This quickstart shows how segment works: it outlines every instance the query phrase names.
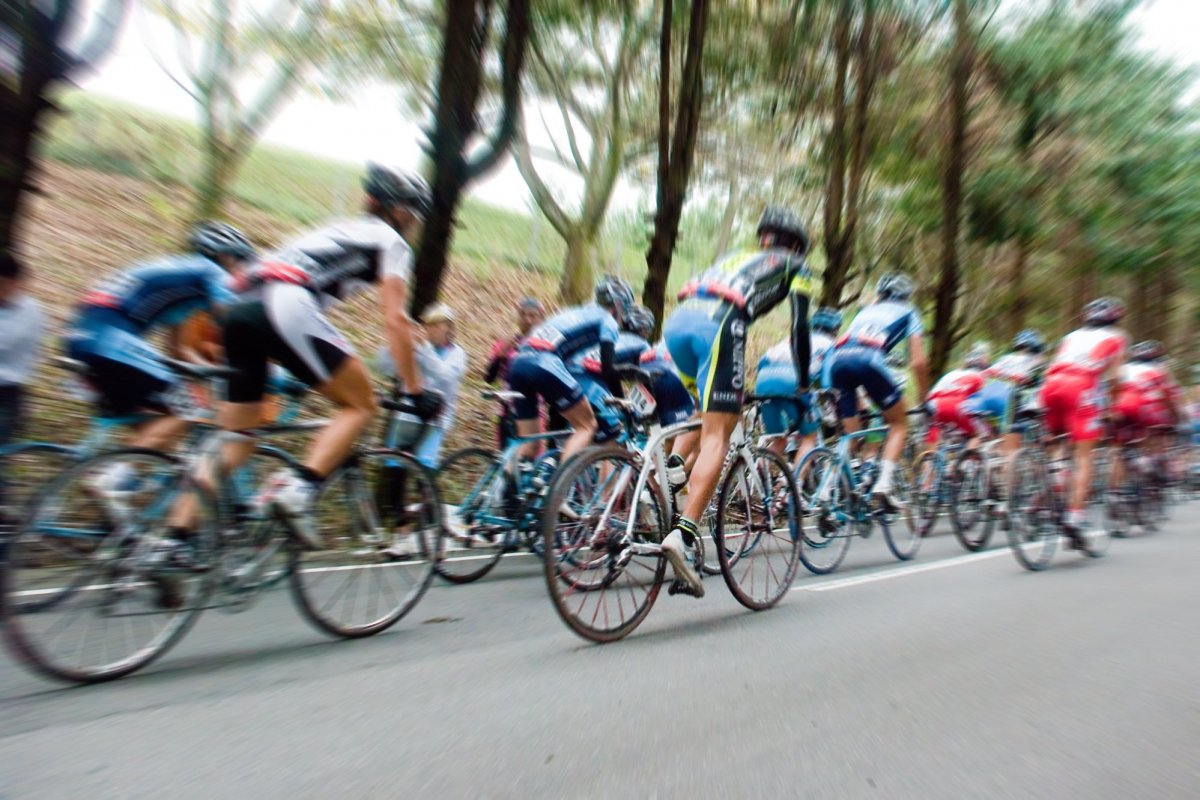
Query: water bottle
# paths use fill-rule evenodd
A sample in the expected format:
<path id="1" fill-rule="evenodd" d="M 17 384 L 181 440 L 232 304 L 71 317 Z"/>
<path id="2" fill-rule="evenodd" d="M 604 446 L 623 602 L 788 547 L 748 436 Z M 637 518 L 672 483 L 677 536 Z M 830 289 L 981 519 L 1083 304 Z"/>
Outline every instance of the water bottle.
<path id="1" fill-rule="evenodd" d="M 557 459 L 553 457 L 547 457 L 540 460 L 537 464 L 532 480 L 532 486 L 534 490 L 540 493 L 544 491 L 548 484 L 557 466 Z"/>
<path id="2" fill-rule="evenodd" d="M 685 460 L 680 454 L 674 453 L 669 456 L 666 463 L 668 482 L 673 492 L 677 492 L 686 485 L 688 478 L 685 467 Z"/>

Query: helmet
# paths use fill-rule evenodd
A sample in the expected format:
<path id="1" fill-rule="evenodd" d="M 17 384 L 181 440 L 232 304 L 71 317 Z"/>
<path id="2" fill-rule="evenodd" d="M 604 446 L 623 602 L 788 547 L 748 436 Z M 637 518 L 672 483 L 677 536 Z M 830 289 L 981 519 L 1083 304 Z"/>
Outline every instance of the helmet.
<path id="1" fill-rule="evenodd" d="M 432 198 L 430 188 L 420 177 L 402 172 L 374 163 L 368 163 L 362 186 L 366 193 L 385 206 L 400 206 L 408 208 L 424 219 L 432 209 Z"/>
<path id="2" fill-rule="evenodd" d="M 595 286 L 594 297 L 596 304 L 609 309 L 619 309 L 623 318 L 629 316 L 634 306 L 634 293 L 629 283 L 617 276 L 609 275 L 600 279 Z"/>
<path id="3" fill-rule="evenodd" d="M 835 333 L 839 331 L 843 321 L 843 317 L 840 311 L 834 308 L 822 307 L 817 309 L 812 318 L 811 327 L 815 329 Z"/>
<path id="4" fill-rule="evenodd" d="M 1130 360 L 1141 362 L 1156 361 L 1162 359 L 1166 356 L 1166 352 L 1161 342 L 1154 340 L 1147 340 L 1135 344 L 1130 350 Z"/>
<path id="5" fill-rule="evenodd" d="M 648 340 L 652 333 L 656 320 L 654 315 L 645 305 L 635 305 L 624 318 L 624 326 L 627 331 Z"/>
<path id="6" fill-rule="evenodd" d="M 1039 332 L 1033 329 L 1026 329 L 1019 332 L 1012 341 L 1012 349 L 1015 351 L 1025 350 L 1035 354 L 1040 354 L 1045 350 L 1046 344 L 1044 339 Z"/>
<path id="7" fill-rule="evenodd" d="M 963 364 L 964 368 L 973 369 L 986 369 L 989 365 L 990 360 L 989 346 L 985 343 L 981 342 L 974 345 L 967 353 L 964 358 Z"/>
<path id="8" fill-rule="evenodd" d="M 1112 297 L 1104 297 L 1092 301 L 1083 308 L 1083 319 L 1085 323 L 1096 325 L 1112 325 L 1118 323 L 1125 315 L 1125 305 L 1120 299 Z"/>
<path id="9" fill-rule="evenodd" d="M 188 245 L 193 252 L 214 260 L 220 255 L 232 256 L 245 262 L 255 257 L 255 248 L 242 232 L 228 224 L 211 221 L 206 221 L 197 224 L 189 234 Z"/>
<path id="10" fill-rule="evenodd" d="M 764 210 L 757 227 L 756 234 L 761 237 L 765 233 L 773 233 L 777 235 L 777 240 L 781 246 L 791 249 L 802 255 L 806 254 L 809 244 L 808 237 L 803 225 L 795 213 L 788 209 L 775 206 L 768 206 Z"/>
<path id="11" fill-rule="evenodd" d="M 912 278 L 902 273 L 888 273 L 881 277 L 877 284 L 876 291 L 880 300 L 892 300 L 905 301 L 910 299 L 915 290 Z"/>

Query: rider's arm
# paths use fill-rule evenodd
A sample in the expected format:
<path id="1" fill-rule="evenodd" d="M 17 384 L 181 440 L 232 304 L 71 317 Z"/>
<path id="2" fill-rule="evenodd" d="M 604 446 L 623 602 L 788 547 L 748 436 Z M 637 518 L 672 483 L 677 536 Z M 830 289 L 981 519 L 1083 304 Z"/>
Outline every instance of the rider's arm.
<path id="1" fill-rule="evenodd" d="M 394 275 L 385 275 L 381 282 L 381 304 L 388 345 L 397 374 L 402 381 L 404 390 L 412 395 L 422 392 L 422 382 L 415 355 L 415 340 L 417 336 L 414 323 L 407 311 L 406 305 L 407 285 L 403 279 Z"/>
<path id="2" fill-rule="evenodd" d="M 615 341 L 602 341 L 599 346 L 600 352 L 600 368 L 601 378 L 613 396 L 619 398 L 624 397 L 623 389 L 619 375 L 615 368 Z"/>
<path id="3" fill-rule="evenodd" d="M 923 334 L 912 334 L 910 338 L 910 364 L 913 375 L 916 381 L 919 394 L 918 398 L 922 400 L 926 398 L 930 390 L 929 363 L 926 352 Z"/>
<path id="4" fill-rule="evenodd" d="M 794 291 L 791 296 L 792 329 L 790 338 L 793 362 L 795 367 L 800 391 L 807 391 L 811 385 L 811 377 L 809 373 L 812 353 L 811 335 L 808 322 L 809 300 L 808 295 Z"/>

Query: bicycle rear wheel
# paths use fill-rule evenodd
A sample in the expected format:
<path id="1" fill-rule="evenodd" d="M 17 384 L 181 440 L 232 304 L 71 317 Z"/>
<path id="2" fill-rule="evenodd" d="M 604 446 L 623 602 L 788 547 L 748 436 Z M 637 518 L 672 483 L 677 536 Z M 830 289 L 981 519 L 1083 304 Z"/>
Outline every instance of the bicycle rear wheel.
<path id="1" fill-rule="evenodd" d="M 441 507 L 433 474 L 406 452 L 373 450 L 359 453 L 326 480 L 316 506 L 316 526 L 324 545 L 317 551 L 296 549 L 292 585 L 294 596 L 304 616 L 318 628 L 341 638 L 357 638 L 377 634 L 391 627 L 413 609 L 430 585 L 443 549 Z M 388 470 L 401 470 L 404 479 L 390 485 L 384 495 L 402 516 L 383 515 L 377 502 L 379 481 L 389 479 Z"/>
<path id="2" fill-rule="evenodd" d="M 1053 558 L 1060 534 L 1058 516 L 1053 495 L 1054 490 L 1049 480 L 1044 454 L 1039 448 L 1023 448 L 1015 455 L 1010 490 L 1008 540 L 1016 560 L 1026 569 L 1036 572 L 1045 569 Z"/>
<path id="3" fill-rule="evenodd" d="M 937 469 L 936 458 L 934 452 L 925 452 L 918 458 L 914 471 L 915 478 L 912 496 L 916 506 L 915 511 L 919 532 L 922 537 L 927 536 L 935 524 L 941 505 L 942 481 Z"/>
<path id="4" fill-rule="evenodd" d="M 651 489 L 644 490 L 640 498 L 634 496 L 640 461 L 631 453 L 614 445 L 586 449 L 560 467 L 551 484 L 543 515 L 544 567 L 548 590 L 557 613 L 568 627 L 583 638 L 599 643 L 612 642 L 629 634 L 643 621 L 660 593 L 667 561 L 659 554 L 637 549 L 638 545 L 659 545 L 667 533 L 661 498 Z M 626 537 L 626 528 L 631 515 L 635 520 L 632 538 Z"/>
<path id="5" fill-rule="evenodd" d="M 904 463 L 897 463 L 893 479 L 893 493 L 900 500 L 901 506 L 897 511 L 879 511 L 876 518 L 880 522 L 888 548 L 897 559 L 904 561 L 914 559 L 922 540 L 922 534 L 913 509 L 913 481 L 909 470 Z"/>
<path id="6" fill-rule="evenodd" d="M 956 467 L 956 490 L 950 499 L 950 513 L 955 536 L 965 549 L 972 552 L 980 550 L 985 545 L 990 534 L 990 527 L 984 519 L 989 514 L 990 484 L 988 463 L 980 453 L 966 450 L 958 460 Z"/>
<path id="7" fill-rule="evenodd" d="M 193 623 L 212 590 L 211 573 L 168 569 L 162 562 L 161 538 L 166 517 L 185 491 L 194 491 L 199 500 L 192 540 L 198 559 L 210 559 L 216 538 L 216 513 L 211 498 L 184 478 L 182 465 L 173 457 L 154 450 L 123 449 L 81 461 L 50 484 L 33 504 L 10 543 L 0 574 L 0 618 L 7 643 L 23 662 L 44 675 L 81 684 L 115 679 L 147 665 L 172 647 Z M 120 477 L 121 492 L 98 488 L 110 484 L 115 470 Z"/>
<path id="8" fill-rule="evenodd" d="M 0 533 L 7 529 L 14 531 L 24 517 L 28 507 L 42 489 L 71 465 L 79 460 L 79 454 L 72 448 L 56 444 L 37 442 L 28 442 L 7 447 L 0 457 Z"/>
<path id="9" fill-rule="evenodd" d="M 848 552 L 852 536 L 852 522 L 848 515 L 852 490 L 848 478 L 838 467 L 838 462 L 832 451 L 825 448 L 816 448 L 806 454 L 797 470 L 797 482 L 803 515 L 808 521 L 802 526 L 799 558 L 807 569 L 814 574 L 827 574 L 836 570 Z M 829 470 L 833 470 L 823 491 L 822 483 Z"/>
<path id="10" fill-rule="evenodd" d="M 716 512 L 716 543 L 723 576 L 730 591 L 741 604 L 753 610 L 763 610 L 774 606 L 788 591 L 795 577 L 800 559 L 802 527 L 798 492 L 786 459 L 764 447 L 752 450 L 753 464 L 740 459 L 733 463 L 720 487 Z"/>
<path id="11" fill-rule="evenodd" d="M 480 579 L 493 569 L 502 557 L 509 529 L 516 522 L 511 518 L 518 501 L 511 495 L 515 490 L 510 479 L 504 475 L 495 452 L 480 448 L 464 448 L 449 455 L 440 466 L 436 477 L 442 506 L 446 540 L 445 555 L 437 567 L 437 574 L 448 582 L 463 584 Z"/>

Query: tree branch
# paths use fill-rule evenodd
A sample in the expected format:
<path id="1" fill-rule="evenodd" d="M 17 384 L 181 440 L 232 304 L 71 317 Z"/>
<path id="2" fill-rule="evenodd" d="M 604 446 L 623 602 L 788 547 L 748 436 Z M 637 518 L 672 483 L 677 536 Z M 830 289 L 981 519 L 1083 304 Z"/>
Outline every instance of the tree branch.
<path id="1" fill-rule="evenodd" d="M 470 179 L 476 179 L 494 167 L 504 154 L 516 131 L 521 112 L 521 77 L 530 31 L 530 13 L 529 0 L 509 0 L 506 17 L 506 28 L 503 44 L 502 69 L 502 90 L 503 112 L 501 120 L 482 151 L 478 153 L 467 163 L 467 174 Z"/>
<path id="2" fill-rule="evenodd" d="M 568 216 L 555 199 L 549 189 L 540 178 L 533 163 L 528 143 L 522 125 L 514 135 L 513 155 L 519 171 L 528 187 L 536 205 L 559 235 L 566 239 L 572 226 Z"/>

